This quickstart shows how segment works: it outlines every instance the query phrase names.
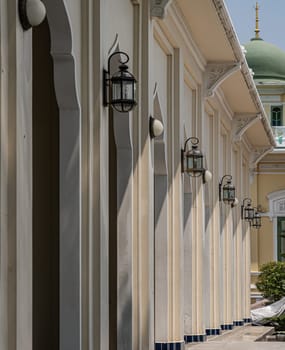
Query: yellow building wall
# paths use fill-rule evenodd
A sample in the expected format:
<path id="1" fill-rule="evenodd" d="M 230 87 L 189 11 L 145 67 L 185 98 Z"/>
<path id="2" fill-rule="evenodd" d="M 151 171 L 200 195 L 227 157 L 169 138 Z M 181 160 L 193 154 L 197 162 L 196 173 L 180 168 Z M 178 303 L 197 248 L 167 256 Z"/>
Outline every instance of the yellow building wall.
<path id="1" fill-rule="evenodd" d="M 254 206 L 259 206 L 262 210 L 262 225 L 260 229 L 251 229 L 251 271 L 258 271 L 261 265 L 267 262 L 274 260 L 274 252 L 273 229 L 273 223 L 266 214 L 269 210 L 269 203 L 267 196 L 269 193 L 285 189 L 285 174 L 259 174 L 255 175 L 251 188 L 251 194 Z"/>

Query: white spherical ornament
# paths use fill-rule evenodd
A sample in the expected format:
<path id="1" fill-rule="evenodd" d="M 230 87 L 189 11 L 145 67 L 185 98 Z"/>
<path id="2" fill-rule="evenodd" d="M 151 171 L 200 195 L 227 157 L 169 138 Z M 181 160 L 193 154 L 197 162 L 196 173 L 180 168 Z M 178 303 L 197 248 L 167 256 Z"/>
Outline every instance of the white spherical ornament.
<path id="1" fill-rule="evenodd" d="M 27 18 L 31 26 L 36 26 L 42 23 L 45 18 L 46 14 L 46 9 L 44 4 L 39 0 L 27 0 L 26 7 L 26 12 Z"/>
<path id="2" fill-rule="evenodd" d="M 164 131 L 164 127 L 161 121 L 155 118 L 152 118 L 151 116 L 150 123 L 150 133 L 152 137 L 157 137 L 161 135 L 162 135 L 163 131 Z"/>
<path id="3" fill-rule="evenodd" d="M 233 200 L 232 207 L 233 207 L 237 206 L 239 203 L 238 197 L 237 199 L 235 196 L 234 202 Z"/>
<path id="4" fill-rule="evenodd" d="M 205 170 L 203 177 L 204 184 L 205 183 L 207 183 L 211 181 L 212 179 L 212 174 L 209 170 Z"/>

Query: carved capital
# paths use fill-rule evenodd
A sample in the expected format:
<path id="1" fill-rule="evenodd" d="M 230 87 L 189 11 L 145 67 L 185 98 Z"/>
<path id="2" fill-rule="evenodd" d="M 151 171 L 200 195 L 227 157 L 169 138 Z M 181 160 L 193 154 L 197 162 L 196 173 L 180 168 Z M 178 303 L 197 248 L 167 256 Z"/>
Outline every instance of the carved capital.
<path id="1" fill-rule="evenodd" d="M 242 114 L 235 114 L 232 123 L 232 138 L 233 142 L 237 142 L 241 141 L 241 138 L 245 131 L 262 117 L 261 116 L 260 114 L 252 113 L 244 113 Z"/>
<path id="2" fill-rule="evenodd" d="M 166 9 L 167 5 L 173 0 L 151 0 L 151 6 L 150 10 L 152 18 L 153 17 L 164 18 L 166 11 Z"/>
<path id="3" fill-rule="evenodd" d="M 206 66 L 205 77 L 205 96 L 208 97 L 212 97 L 217 87 L 227 78 L 240 69 L 241 69 L 241 64 L 238 62 L 224 62 L 222 63 L 210 63 Z"/>
<path id="4" fill-rule="evenodd" d="M 268 146 L 266 147 L 258 147 L 254 148 L 251 152 L 250 163 L 250 169 L 255 169 L 257 165 L 257 164 L 267 153 L 271 152 L 274 148 L 272 146 Z"/>

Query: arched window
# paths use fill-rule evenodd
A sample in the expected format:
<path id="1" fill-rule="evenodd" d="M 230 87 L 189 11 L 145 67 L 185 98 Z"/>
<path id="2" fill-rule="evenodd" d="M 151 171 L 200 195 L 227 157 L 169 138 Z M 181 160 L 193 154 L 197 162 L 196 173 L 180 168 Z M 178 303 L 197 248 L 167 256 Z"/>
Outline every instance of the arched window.
<path id="1" fill-rule="evenodd" d="M 271 109 L 271 125 L 274 126 L 282 126 L 283 122 L 282 120 L 283 114 L 282 106 L 272 106 Z"/>

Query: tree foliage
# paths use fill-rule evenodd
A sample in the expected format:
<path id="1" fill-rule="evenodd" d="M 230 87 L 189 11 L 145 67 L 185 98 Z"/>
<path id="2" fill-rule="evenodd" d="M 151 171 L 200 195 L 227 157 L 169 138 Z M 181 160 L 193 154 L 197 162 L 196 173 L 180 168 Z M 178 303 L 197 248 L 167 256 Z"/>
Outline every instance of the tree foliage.
<path id="1" fill-rule="evenodd" d="M 257 289 L 262 293 L 264 297 L 272 301 L 277 301 L 281 299 L 281 298 L 285 296 L 285 262 L 270 262 L 261 266 L 260 271 L 261 272 L 258 278 L 256 285 Z"/>

